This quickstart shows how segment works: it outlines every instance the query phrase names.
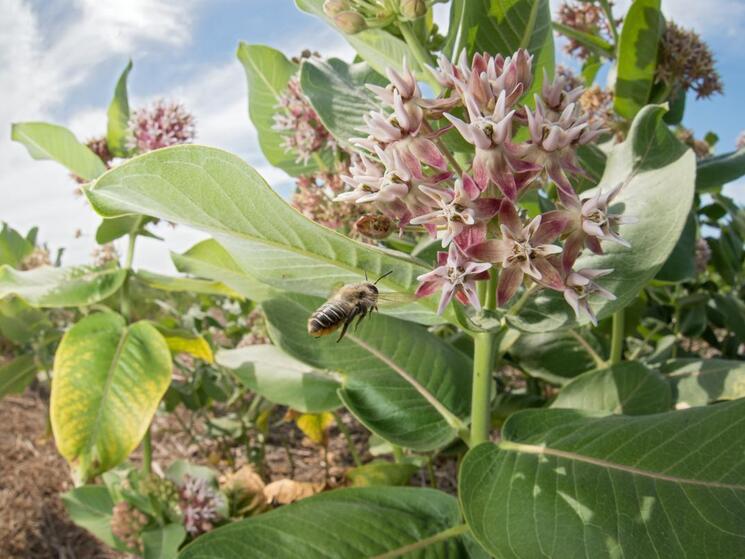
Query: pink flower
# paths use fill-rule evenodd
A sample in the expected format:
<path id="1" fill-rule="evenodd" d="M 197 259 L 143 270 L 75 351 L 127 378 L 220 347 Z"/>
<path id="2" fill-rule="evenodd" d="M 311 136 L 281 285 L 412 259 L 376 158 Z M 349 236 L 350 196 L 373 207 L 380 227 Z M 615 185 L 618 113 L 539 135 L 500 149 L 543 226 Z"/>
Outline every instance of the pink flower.
<path id="1" fill-rule="evenodd" d="M 474 225 L 478 221 L 488 221 L 499 211 L 500 201 L 494 198 L 479 198 L 480 191 L 471 177 L 466 174 L 455 181 L 454 189 L 438 189 L 423 185 L 418 186 L 420 190 L 429 196 L 438 206 L 435 210 L 410 220 L 410 224 L 429 224 L 446 227 L 446 233 L 442 240 L 442 246 L 446 247 L 454 238 L 461 234 L 466 227 Z"/>
<path id="2" fill-rule="evenodd" d="M 570 269 L 584 246 L 588 247 L 595 255 L 604 253 L 600 241 L 611 241 L 628 248 L 630 244 L 617 234 L 617 229 L 620 224 L 636 222 L 636 218 L 610 213 L 609 206 L 624 185 L 620 182 L 617 186 L 604 194 L 600 188 L 593 197 L 580 200 L 576 197 L 562 197 L 562 205 L 566 208 L 565 213 L 574 229 L 565 242 L 563 258 L 563 264 L 565 271 Z"/>
<path id="3" fill-rule="evenodd" d="M 195 126 L 193 116 L 187 112 L 182 104 L 158 100 L 150 107 L 134 110 L 130 118 L 129 125 L 132 135 L 129 141 L 129 148 L 142 153 L 169 146 L 192 142 L 195 136 Z"/>
<path id="4" fill-rule="evenodd" d="M 598 323 L 597 318 L 591 309 L 588 300 L 591 295 L 596 294 L 608 300 L 614 300 L 617 298 L 612 293 L 598 285 L 594 280 L 607 275 L 614 271 L 611 269 L 585 269 L 575 272 L 570 272 L 567 277 L 563 291 L 564 298 L 574 311 L 578 320 L 582 319 L 582 315 L 586 315 L 595 327 Z"/>
<path id="5" fill-rule="evenodd" d="M 523 225 L 513 205 L 503 201 L 499 211 L 503 238 L 489 240 L 471 247 L 468 252 L 469 256 L 479 260 L 487 261 L 502 266 L 497 291 L 498 302 L 501 307 L 513 297 L 527 274 L 540 284 L 553 289 L 561 291 L 565 287 L 559 272 L 549 261 L 547 257 L 561 252 L 563 248 L 549 243 L 557 238 L 566 226 L 567 220 L 560 212 L 556 211 L 536 216 L 527 226 Z"/>
<path id="6" fill-rule="evenodd" d="M 432 271 L 422 275 L 417 278 L 421 283 L 416 292 L 416 297 L 425 297 L 434 293 L 440 288 L 442 292 L 438 308 L 438 314 L 442 314 L 454 295 L 464 304 L 470 303 L 475 309 L 480 310 L 480 304 L 476 288 L 476 281 L 489 278 L 487 270 L 493 266 L 489 263 L 479 263 L 470 261 L 455 243 L 451 243 L 447 253 L 443 252 L 438 253 L 438 266 Z"/>

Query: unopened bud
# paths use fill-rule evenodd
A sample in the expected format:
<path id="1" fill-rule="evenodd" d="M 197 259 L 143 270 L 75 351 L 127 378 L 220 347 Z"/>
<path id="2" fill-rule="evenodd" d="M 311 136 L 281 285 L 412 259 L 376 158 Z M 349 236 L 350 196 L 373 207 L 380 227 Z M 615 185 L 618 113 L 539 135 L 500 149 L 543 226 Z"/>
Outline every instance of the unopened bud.
<path id="1" fill-rule="evenodd" d="M 366 29 L 367 25 L 364 18 L 358 13 L 351 11 L 343 11 L 334 16 L 334 22 L 338 29 L 339 29 L 346 34 L 356 34 Z"/>
<path id="2" fill-rule="evenodd" d="M 387 237 L 391 232 L 393 228 L 393 223 L 391 219 L 384 215 L 365 215 L 356 221 L 354 227 L 359 233 L 366 237 L 373 239 L 382 239 Z"/>
<path id="3" fill-rule="evenodd" d="M 326 0 L 323 5 L 323 10 L 325 14 L 329 17 L 333 18 L 334 17 L 342 12 L 350 10 L 350 3 L 346 0 Z"/>
<path id="4" fill-rule="evenodd" d="M 399 11 L 402 16 L 407 19 L 415 19 L 424 16 L 427 12 L 427 4 L 425 0 L 400 0 Z"/>

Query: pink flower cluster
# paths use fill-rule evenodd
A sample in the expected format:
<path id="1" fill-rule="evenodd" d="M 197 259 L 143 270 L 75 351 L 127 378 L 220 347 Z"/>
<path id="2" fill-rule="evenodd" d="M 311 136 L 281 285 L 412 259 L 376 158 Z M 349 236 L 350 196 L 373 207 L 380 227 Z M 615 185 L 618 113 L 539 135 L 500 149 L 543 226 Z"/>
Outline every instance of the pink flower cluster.
<path id="1" fill-rule="evenodd" d="M 129 148 L 139 154 L 174 145 L 193 142 L 195 135 L 195 127 L 194 118 L 181 103 L 158 100 L 152 106 L 134 110 L 130 117 L 129 126 L 131 133 Z"/>
<path id="2" fill-rule="evenodd" d="M 526 280 L 562 293 L 579 318 L 583 314 L 596 323 L 587 298 L 595 294 L 610 300 L 615 297 L 595 281 L 612 270 L 573 269 L 583 248 L 602 254 L 602 240 L 629 246 L 616 232 L 625 219 L 610 210 L 610 204 L 622 186 L 583 199 L 576 194 L 568 177 L 583 174 L 576 157 L 576 147 L 593 142 L 606 131 L 588 118 L 578 101 L 584 89 L 570 87 L 561 75 L 552 82 L 545 77 L 533 109 L 521 102 L 533 81 L 532 56 L 522 48 L 509 57 L 476 54 L 469 63 L 464 53 L 456 65 L 441 55 L 437 68 L 430 68 L 445 93 L 435 99 L 424 99 L 413 73 L 404 66 L 402 74 L 388 69 L 388 87 L 369 86 L 384 107 L 365 116 L 364 137 L 353 140 L 360 153 L 343 179 L 351 189 L 335 199 L 370 204 L 383 215 L 397 222 L 400 228 L 410 225 L 423 225 L 432 236 L 438 236 L 448 251 L 439 253 L 436 269 L 419 277 L 418 297 L 440 292 L 439 313 L 443 312 L 453 297 L 480 310 L 476 284 L 489 278 L 489 269 L 499 270 L 497 302 L 506 306 Z M 557 195 L 553 209 L 528 219 L 519 204 L 521 196 L 532 187 L 550 188 L 553 183 Z M 443 136 L 454 129 L 472 149 L 453 154 Z"/>

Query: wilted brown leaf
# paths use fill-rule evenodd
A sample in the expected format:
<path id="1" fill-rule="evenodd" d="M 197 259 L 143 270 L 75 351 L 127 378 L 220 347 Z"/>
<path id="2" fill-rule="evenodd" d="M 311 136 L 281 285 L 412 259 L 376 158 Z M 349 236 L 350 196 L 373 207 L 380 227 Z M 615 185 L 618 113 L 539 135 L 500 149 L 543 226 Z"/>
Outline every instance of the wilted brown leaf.
<path id="1" fill-rule="evenodd" d="M 288 504 L 316 494 L 322 491 L 324 487 L 324 483 L 301 482 L 288 479 L 280 479 L 265 486 L 263 493 L 267 501 L 272 504 Z"/>
<path id="2" fill-rule="evenodd" d="M 229 499 L 231 512 L 231 516 L 250 516 L 261 512 L 269 505 L 264 493 L 265 485 L 261 478 L 250 465 L 245 465 L 235 472 L 222 476 L 220 480 L 220 487 Z"/>

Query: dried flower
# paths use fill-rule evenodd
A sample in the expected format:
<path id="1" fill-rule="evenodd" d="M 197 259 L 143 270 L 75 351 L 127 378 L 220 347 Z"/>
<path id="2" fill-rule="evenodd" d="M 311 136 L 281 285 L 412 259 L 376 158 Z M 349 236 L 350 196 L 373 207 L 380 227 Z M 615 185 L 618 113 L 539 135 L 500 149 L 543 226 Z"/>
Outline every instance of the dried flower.
<path id="1" fill-rule="evenodd" d="M 265 484 L 259 475 L 249 465 L 245 465 L 236 471 L 223 476 L 220 480 L 220 488 L 227 497 L 230 504 L 231 516 L 245 517 L 260 513 L 269 506 L 264 495 Z"/>
<path id="2" fill-rule="evenodd" d="M 139 109 L 132 112 L 129 123 L 131 134 L 129 142 L 129 148 L 139 153 L 143 153 L 174 145 L 193 142 L 195 135 L 195 126 L 193 117 L 182 104 L 163 100 L 159 100 L 149 107 Z"/>
<path id="3" fill-rule="evenodd" d="M 596 294 L 608 300 L 616 300 L 615 296 L 607 290 L 599 286 L 594 280 L 609 274 L 614 270 L 608 269 L 600 269 L 596 270 L 588 269 L 583 269 L 576 272 L 572 272 L 567 275 L 563 292 L 564 297 L 567 302 L 573 309 L 578 320 L 584 315 L 588 317 L 593 325 L 597 326 L 597 319 L 590 307 L 589 302 L 589 296 Z"/>
<path id="4" fill-rule="evenodd" d="M 49 251 L 47 247 L 42 246 L 40 247 L 35 247 L 31 253 L 23 259 L 23 260 L 19 265 L 19 270 L 30 270 L 41 267 L 51 265 L 51 260 Z"/>
<path id="5" fill-rule="evenodd" d="M 707 98 L 717 93 L 723 94 L 723 85 L 720 77 L 715 67 L 715 59 L 710 48 L 697 33 L 692 30 L 682 28 L 672 21 L 668 21 L 660 46 L 656 71 L 656 79 L 671 86 L 678 85 L 685 90 L 692 89 L 697 93 L 697 98 Z"/>
<path id="6" fill-rule="evenodd" d="M 491 263 L 481 263 L 470 261 L 456 243 L 451 243 L 447 253 L 439 251 L 437 255 L 438 267 L 431 271 L 416 278 L 421 282 L 416 291 L 416 297 L 426 297 L 441 289 L 442 292 L 438 308 L 438 314 L 442 314 L 454 295 L 464 304 L 470 304 L 475 308 L 481 310 L 475 282 L 480 279 L 487 279 Z"/>
<path id="7" fill-rule="evenodd" d="M 179 487 L 179 504 L 183 517 L 184 526 L 189 535 L 196 536 L 213 529 L 215 524 L 220 518 L 219 509 L 221 502 L 217 491 L 204 479 L 191 476 L 187 474 Z"/>
<path id="8" fill-rule="evenodd" d="M 94 265 L 99 266 L 104 266 L 111 262 L 119 262 L 120 257 L 114 243 L 106 243 L 106 244 L 97 246 L 94 248 L 91 254 L 94 261 Z"/>
<path id="9" fill-rule="evenodd" d="M 142 551 L 143 547 L 141 537 L 141 533 L 149 521 L 148 516 L 126 501 L 115 504 L 112 512 L 111 525 L 112 534 L 121 541 L 129 548 L 133 550 Z"/>

